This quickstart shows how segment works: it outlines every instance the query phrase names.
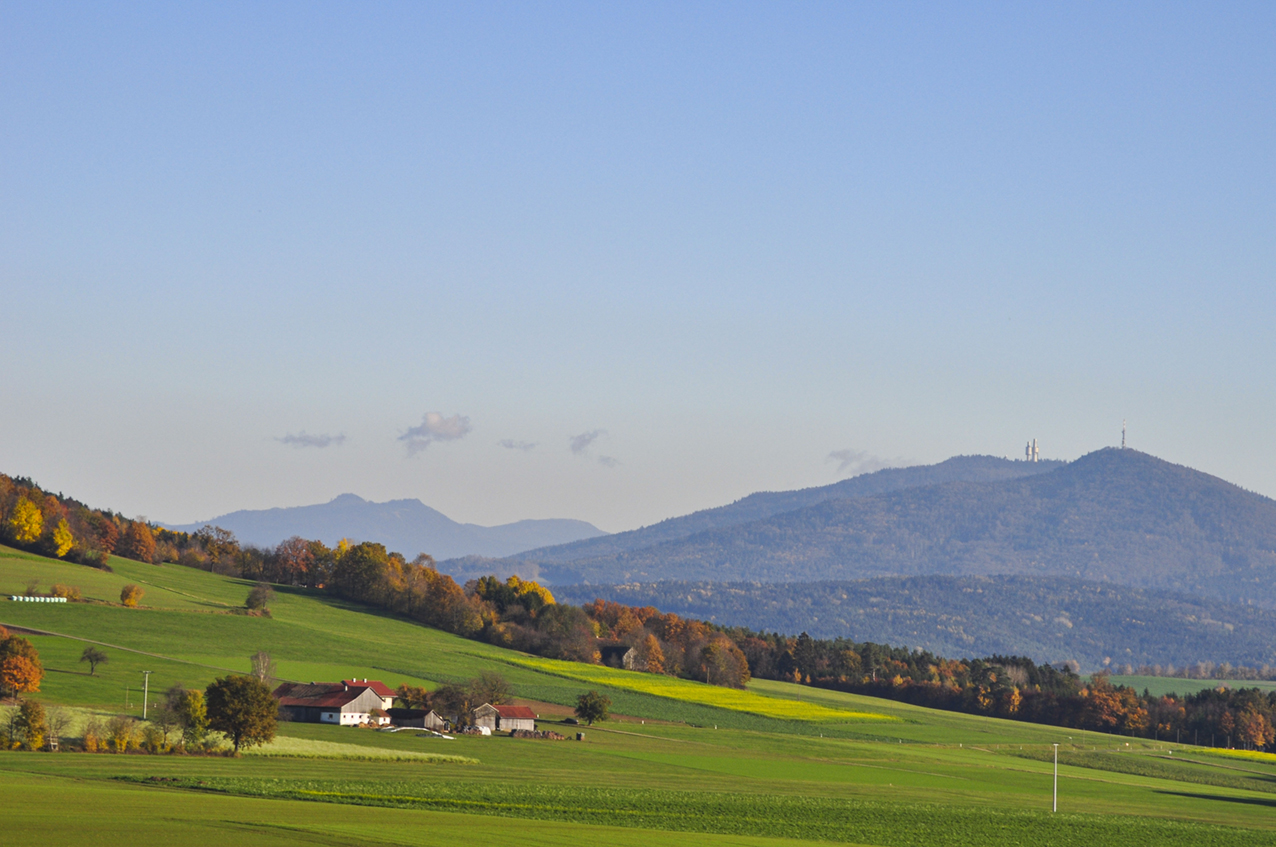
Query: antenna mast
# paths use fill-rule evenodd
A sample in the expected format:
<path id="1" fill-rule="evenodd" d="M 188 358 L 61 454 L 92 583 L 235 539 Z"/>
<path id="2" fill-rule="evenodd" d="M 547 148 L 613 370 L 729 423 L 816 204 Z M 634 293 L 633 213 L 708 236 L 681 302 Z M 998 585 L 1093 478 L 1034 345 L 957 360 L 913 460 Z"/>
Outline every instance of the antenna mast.
<path id="1" fill-rule="evenodd" d="M 1122 432 L 1121 447 L 1123 450 L 1126 449 L 1126 422 L 1123 418 Z"/>

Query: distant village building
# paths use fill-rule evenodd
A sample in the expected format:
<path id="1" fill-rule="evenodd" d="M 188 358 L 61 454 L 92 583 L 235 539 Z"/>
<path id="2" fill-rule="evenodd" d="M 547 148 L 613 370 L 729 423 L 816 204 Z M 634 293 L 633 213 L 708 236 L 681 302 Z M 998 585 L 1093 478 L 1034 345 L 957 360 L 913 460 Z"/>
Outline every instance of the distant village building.
<path id="1" fill-rule="evenodd" d="M 348 726 L 371 723 L 385 725 L 391 721 L 387 711 L 393 703 L 394 692 L 378 681 L 343 680 L 339 683 L 283 683 L 275 689 L 274 696 L 279 700 L 280 706 L 292 720 L 299 722 L 326 723 Z"/>
<path id="2" fill-rule="evenodd" d="M 532 709 L 525 706 L 492 705 L 486 703 L 472 710 L 473 724 L 478 727 L 484 727 L 494 731 L 534 730 L 536 716 Z"/>

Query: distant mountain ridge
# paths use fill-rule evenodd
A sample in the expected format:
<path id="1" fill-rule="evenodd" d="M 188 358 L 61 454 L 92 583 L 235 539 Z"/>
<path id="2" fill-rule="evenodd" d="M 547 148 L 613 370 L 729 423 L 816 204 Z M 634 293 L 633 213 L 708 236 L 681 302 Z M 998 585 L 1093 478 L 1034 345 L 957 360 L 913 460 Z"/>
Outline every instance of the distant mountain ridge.
<path id="1" fill-rule="evenodd" d="M 472 559 L 447 563 L 448 567 L 467 572 L 485 567 L 503 572 L 537 573 L 540 565 L 590 559 L 620 554 L 686 538 L 700 532 L 743 524 L 835 499 L 867 496 L 905 489 L 956 481 L 990 482 L 1046 473 L 1064 465 L 1061 461 L 1025 462 L 984 455 L 954 457 L 934 465 L 890 468 L 855 476 L 829 485 L 782 492 L 756 492 L 724 506 L 702 510 L 637 529 L 525 552 L 519 556 L 519 562 L 485 563 Z"/>
<path id="2" fill-rule="evenodd" d="M 530 549 L 605 535 L 601 530 L 584 521 L 565 519 L 527 520 L 491 527 L 459 523 L 414 498 L 375 503 L 352 494 L 343 494 L 324 504 L 257 510 L 241 510 L 193 524 L 169 526 L 175 530 L 192 532 L 209 523 L 233 531 L 242 543 L 271 547 L 294 535 L 334 545 L 342 538 L 382 543 L 389 549 L 411 557 L 423 552 L 440 559 L 471 555 L 505 557 Z"/>
<path id="3" fill-rule="evenodd" d="M 792 634 L 805 631 L 818 638 L 845 638 L 925 649 L 943 656 L 1024 655 L 1042 663 L 1075 659 L 1087 670 L 1133 665 L 1173 663 L 1180 667 L 1204 660 L 1260 667 L 1276 664 L 1276 611 L 1179 594 L 1062 577 L 1004 576 L 879 577 L 865 580 L 794 583 L 720 583 L 677 581 L 598 586 L 555 586 L 556 598 L 581 605 L 599 597 L 635 606 L 647 606 L 724 625 Z"/>
<path id="4" fill-rule="evenodd" d="M 1024 574 L 1064 576 L 1276 606 L 1276 501 L 1244 490 L 1221 479 L 1135 451 L 1109 447 L 1042 474 L 993 482 L 950 482 L 861 497 L 833 499 L 747 523 L 700 532 L 687 537 L 631 551 L 559 563 L 539 563 L 540 576 L 555 584 L 676 580 L 802 582 L 826 579 L 861 579 L 875 576 Z M 522 558 L 536 561 L 536 550 Z"/>

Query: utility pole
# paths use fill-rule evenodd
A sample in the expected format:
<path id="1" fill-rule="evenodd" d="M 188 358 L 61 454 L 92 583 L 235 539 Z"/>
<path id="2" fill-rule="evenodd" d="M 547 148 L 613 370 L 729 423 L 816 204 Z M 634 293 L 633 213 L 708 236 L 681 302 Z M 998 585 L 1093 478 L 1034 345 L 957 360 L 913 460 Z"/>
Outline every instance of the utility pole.
<path id="1" fill-rule="evenodd" d="M 141 671 L 144 675 L 144 692 L 143 713 L 142 717 L 145 721 L 147 717 L 147 701 L 149 686 L 149 676 L 153 671 Z"/>
<path id="2" fill-rule="evenodd" d="M 1058 743 L 1054 743 L 1054 769 L 1053 792 L 1053 805 L 1052 812 L 1057 812 L 1057 796 L 1058 774 Z"/>

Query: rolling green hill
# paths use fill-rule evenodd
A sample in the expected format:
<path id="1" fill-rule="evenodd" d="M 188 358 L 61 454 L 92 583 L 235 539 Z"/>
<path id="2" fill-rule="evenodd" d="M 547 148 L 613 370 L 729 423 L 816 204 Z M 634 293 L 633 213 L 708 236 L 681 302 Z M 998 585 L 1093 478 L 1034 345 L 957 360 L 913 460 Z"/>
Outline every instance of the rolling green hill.
<path id="1" fill-rule="evenodd" d="M 79 843 L 140 845 L 205 842 L 263 845 L 330 844 L 583 843 L 600 839 L 616 845 L 845 843 L 887 845 L 1109 844 L 1276 844 L 1276 766 L 1262 760 L 1231 760 L 1198 749 L 923 709 L 903 704 L 776 682 L 754 682 L 744 693 L 591 666 L 556 663 L 447 635 L 312 591 L 280 588 L 269 618 L 235 614 L 249 583 L 173 566 L 114 560 L 109 574 L 0 549 L 0 591 L 24 590 L 30 580 L 79 585 L 88 602 L 54 605 L 0 602 L 0 622 L 48 634 L 32 635 L 48 672 L 38 696 L 47 702 L 137 716 L 141 670 L 152 670 L 152 690 L 178 682 L 200 686 L 228 669 L 247 672 L 252 651 L 267 648 L 277 660 L 281 677 L 306 680 L 360 676 L 432 686 L 498 669 L 548 725 L 587 687 L 611 695 L 620 719 L 586 729 L 583 743 L 463 737 L 450 741 L 310 724 L 281 724 L 288 749 L 366 749 L 347 758 L 130 756 L 0 752 L 0 808 L 7 845 Z M 103 644 L 111 660 L 93 676 L 76 659 L 86 642 Z M 376 750 L 394 754 L 442 752 L 477 760 L 475 765 L 377 757 Z M 1051 744 L 1061 743 L 1060 814 L 1050 814 Z M 146 587 L 141 609 L 126 609 L 112 602 L 129 581 Z"/>

